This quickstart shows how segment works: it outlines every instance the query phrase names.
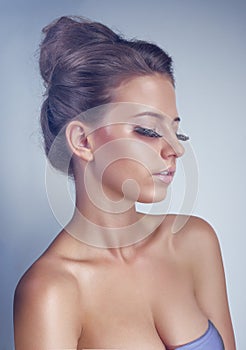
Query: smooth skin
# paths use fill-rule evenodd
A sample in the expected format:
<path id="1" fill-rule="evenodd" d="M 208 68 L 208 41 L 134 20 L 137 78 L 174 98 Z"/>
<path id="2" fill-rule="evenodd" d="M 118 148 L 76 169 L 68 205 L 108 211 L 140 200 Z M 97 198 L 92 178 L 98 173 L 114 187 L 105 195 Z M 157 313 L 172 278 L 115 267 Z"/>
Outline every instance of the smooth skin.
<path id="1" fill-rule="evenodd" d="M 123 349 L 164 350 L 165 346 L 184 344 L 197 338 L 205 332 L 208 326 L 208 318 L 212 321 L 222 336 L 226 350 L 236 350 L 226 291 L 225 278 L 219 243 L 213 228 L 204 220 L 193 216 L 185 218 L 186 224 L 176 233 L 172 234 L 172 226 L 176 215 L 167 215 L 153 233 L 136 243 L 126 247 L 114 248 L 99 248 L 88 245 L 76 239 L 66 232 L 66 228 L 59 234 L 47 250 L 32 266 L 21 279 L 16 289 L 14 306 L 15 340 L 16 350 L 73 349 Z M 163 161 L 163 166 L 175 166 L 177 158 L 183 155 L 183 148 L 180 144 L 171 145 L 162 139 L 153 139 L 137 135 L 126 125 L 104 127 L 85 138 L 84 127 L 80 121 L 72 121 L 67 128 L 67 140 L 74 154 L 76 191 L 76 205 L 80 212 L 90 220 L 106 227 L 118 227 L 136 222 L 142 214 L 136 213 L 133 205 L 123 214 L 110 214 L 93 206 L 83 186 L 83 173 L 86 164 L 91 164 L 91 171 L 96 171 L 97 160 L 96 151 L 99 147 L 112 140 L 125 137 L 147 143 Z M 148 105 L 161 111 L 170 117 L 170 125 L 175 133 L 178 127 L 174 88 L 169 79 L 162 75 L 153 75 L 130 79 L 114 91 L 114 102 L 130 102 Z M 167 185 L 159 182 L 140 163 L 125 159 L 109 166 L 103 178 L 103 189 L 112 200 L 119 200 L 122 196 L 122 182 L 130 176 L 139 184 L 141 201 L 161 200 L 165 197 Z M 162 198 L 156 198 L 152 189 L 155 182 L 159 187 Z M 75 217 L 71 220 L 75 226 L 79 224 Z M 95 174 L 93 185 L 99 180 Z M 137 160 L 137 148 L 135 154 Z"/>

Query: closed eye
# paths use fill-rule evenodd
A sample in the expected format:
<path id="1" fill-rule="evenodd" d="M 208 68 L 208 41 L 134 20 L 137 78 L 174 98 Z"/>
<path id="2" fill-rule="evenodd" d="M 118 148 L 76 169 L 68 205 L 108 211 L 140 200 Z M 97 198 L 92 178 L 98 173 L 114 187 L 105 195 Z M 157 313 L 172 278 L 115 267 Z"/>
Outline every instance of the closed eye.
<path id="1" fill-rule="evenodd" d="M 161 138 L 162 136 L 153 129 L 146 128 L 144 127 L 139 127 L 139 126 L 134 128 L 134 131 L 141 135 L 154 138 Z M 189 136 L 187 136 L 182 134 L 176 133 L 177 138 L 181 141 L 185 141 L 189 140 Z"/>
<path id="2" fill-rule="evenodd" d="M 189 140 L 189 136 L 188 136 L 181 134 L 176 133 L 176 135 L 178 139 L 178 140 L 182 141 L 186 141 Z"/>
<path id="3" fill-rule="evenodd" d="M 154 138 L 152 137 L 159 138 L 163 136 L 158 133 L 153 129 L 146 128 L 142 127 L 136 127 L 135 126 L 134 131 L 141 135 Z"/>

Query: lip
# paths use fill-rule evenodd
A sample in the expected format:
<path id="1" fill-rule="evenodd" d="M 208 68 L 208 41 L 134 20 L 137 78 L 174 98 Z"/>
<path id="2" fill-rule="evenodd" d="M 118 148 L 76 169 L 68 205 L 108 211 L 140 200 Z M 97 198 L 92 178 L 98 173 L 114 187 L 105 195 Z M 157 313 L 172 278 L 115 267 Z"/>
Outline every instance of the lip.
<path id="1" fill-rule="evenodd" d="M 174 177 L 176 169 L 175 167 L 171 167 L 164 169 L 157 173 L 155 173 L 152 175 L 158 178 L 158 179 L 166 184 L 170 184 L 172 181 Z M 168 174 L 163 174 L 163 172 L 167 172 L 168 170 Z"/>

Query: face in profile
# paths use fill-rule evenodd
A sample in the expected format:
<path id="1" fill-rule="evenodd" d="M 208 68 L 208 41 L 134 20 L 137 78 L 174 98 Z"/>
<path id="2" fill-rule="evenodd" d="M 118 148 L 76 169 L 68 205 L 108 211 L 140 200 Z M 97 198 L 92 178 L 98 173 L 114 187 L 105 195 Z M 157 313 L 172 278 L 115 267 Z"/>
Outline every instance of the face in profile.
<path id="1" fill-rule="evenodd" d="M 175 174 L 177 158 L 183 155 L 184 150 L 178 139 L 177 135 L 179 120 L 176 104 L 174 87 L 170 80 L 163 75 L 153 75 L 134 78 L 120 85 L 114 92 L 114 99 L 111 110 L 107 113 L 100 125 L 95 126 L 88 136 L 89 142 L 93 151 L 93 161 L 88 163 L 86 174 L 100 184 L 105 195 L 112 201 L 119 201 L 123 199 L 145 203 L 158 202 L 165 198 L 167 189 Z"/>

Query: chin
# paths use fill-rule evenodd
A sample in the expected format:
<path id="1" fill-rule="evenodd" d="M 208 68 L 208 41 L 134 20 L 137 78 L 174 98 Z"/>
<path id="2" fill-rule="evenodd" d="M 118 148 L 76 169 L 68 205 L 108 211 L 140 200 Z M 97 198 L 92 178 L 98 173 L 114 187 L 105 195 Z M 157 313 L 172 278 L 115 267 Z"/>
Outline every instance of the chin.
<path id="1" fill-rule="evenodd" d="M 161 202 L 162 201 L 166 198 L 167 194 L 167 189 L 162 189 L 157 191 L 155 192 L 157 193 L 141 193 L 138 199 L 137 198 L 137 202 L 144 204 L 148 204 Z"/>

